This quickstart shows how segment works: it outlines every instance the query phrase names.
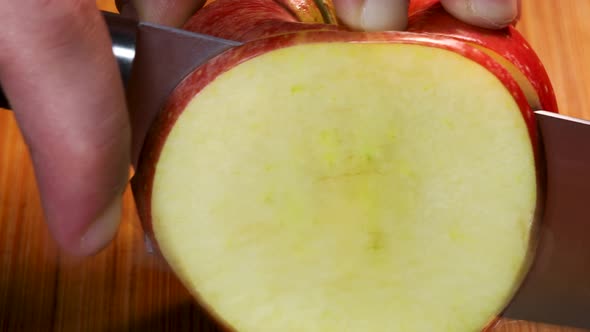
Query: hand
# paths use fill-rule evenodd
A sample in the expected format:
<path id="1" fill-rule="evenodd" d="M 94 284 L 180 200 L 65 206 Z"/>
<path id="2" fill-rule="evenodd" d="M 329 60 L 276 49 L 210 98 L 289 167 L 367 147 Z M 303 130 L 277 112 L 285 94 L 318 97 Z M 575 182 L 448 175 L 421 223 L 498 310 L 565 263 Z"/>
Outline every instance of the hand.
<path id="1" fill-rule="evenodd" d="M 0 34 L 0 81 L 11 103 L 19 126 L 30 151 L 47 223 L 51 233 L 61 247 L 71 254 L 89 255 L 97 252 L 112 240 L 119 226 L 122 204 L 122 194 L 128 181 L 130 161 L 130 127 L 120 75 L 111 49 L 110 38 L 95 0 L 61 0 L 55 1 L 23 0 L 19 1 L 4 1 L 0 6 L 0 18 L 3 28 Z M 144 18 L 164 24 L 179 25 L 205 1 L 198 0 L 151 0 L 138 2 L 138 9 Z"/>
<path id="2" fill-rule="evenodd" d="M 65 0 L 55 1 L 23 0 L 4 2 L 0 7 L 0 20 L 4 27 L 0 37 L 0 80 L 7 95 L 11 101 L 16 118 L 30 150 L 47 223 L 52 234 L 61 247 L 72 254 L 89 255 L 97 252 L 112 240 L 119 225 L 122 203 L 122 193 L 127 184 L 130 161 L 130 126 L 124 99 L 124 93 L 117 66 L 112 55 L 108 33 L 94 0 Z M 407 0 L 334 0 L 339 15 L 343 21 L 352 27 L 363 30 L 381 30 L 404 29 L 407 19 Z M 464 21 L 486 27 L 498 27 L 507 25 L 518 16 L 518 0 L 441 0 L 447 10 Z M 166 25 L 179 26 L 196 10 L 203 5 L 204 0 L 135 0 L 135 6 L 141 19 Z"/>
<path id="3" fill-rule="evenodd" d="M 341 20 L 350 27 L 354 29 L 370 31 L 378 30 L 404 30 L 407 24 L 408 0 L 333 0 Z M 481 27 L 493 29 L 502 28 L 513 22 L 519 17 L 520 5 L 520 0 L 440 0 L 443 6 L 450 14 L 463 21 Z"/>

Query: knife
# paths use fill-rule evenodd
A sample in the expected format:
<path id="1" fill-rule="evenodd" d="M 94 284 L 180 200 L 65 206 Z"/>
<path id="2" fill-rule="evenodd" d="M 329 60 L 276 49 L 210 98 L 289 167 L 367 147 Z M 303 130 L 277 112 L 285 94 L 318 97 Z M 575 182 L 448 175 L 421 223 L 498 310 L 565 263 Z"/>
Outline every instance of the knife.
<path id="1" fill-rule="evenodd" d="M 590 329 L 590 122 L 584 120 L 544 111 L 536 111 L 535 113 L 544 153 L 545 167 L 545 191 L 543 209 L 540 224 L 538 243 L 532 265 L 517 293 L 503 313 L 503 317 Z"/>
<path id="2" fill-rule="evenodd" d="M 544 111 L 536 111 L 535 115 L 543 149 L 543 156 L 546 167 L 544 199 L 539 231 L 538 245 L 532 261 L 532 265 L 518 291 L 501 315 L 508 318 L 584 328 L 590 328 L 590 204 L 590 122 L 575 118 Z M 109 13 L 103 13 L 112 39 L 113 53 L 117 60 L 126 89 L 134 135 L 134 142 L 143 142 L 148 129 L 169 95 L 179 82 L 196 68 L 216 56 L 241 44 L 237 42 L 138 21 Z M 0 107 L 9 108 L 9 104 L 0 87 Z M 135 152 L 133 160 L 137 160 L 139 152 Z"/>

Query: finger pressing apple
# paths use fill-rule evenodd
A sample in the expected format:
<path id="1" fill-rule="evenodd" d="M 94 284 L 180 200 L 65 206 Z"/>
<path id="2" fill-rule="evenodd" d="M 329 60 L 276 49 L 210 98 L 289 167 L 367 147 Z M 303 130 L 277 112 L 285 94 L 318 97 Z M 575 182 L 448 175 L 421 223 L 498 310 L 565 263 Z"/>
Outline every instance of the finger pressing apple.
<path id="1" fill-rule="evenodd" d="M 372 31 L 389 30 L 405 30 L 407 23 L 408 3 L 413 2 L 419 3 L 426 2 L 437 2 L 430 0 L 334 0 L 334 5 L 341 21 L 349 27 L 356 30 Z M 445 9 L 455 17 L 467 23 L 486 28 L 495 29 L 502 28 L 512 23 L 518 18 L 520 10 L 520 0 L 440 0 Z"/>
<path id="2" fill-rule="evenodd" d="M 407 23 L 407 12 L 409 0 L 334 0 L 334 4 L 337 14 L 344 24 L 353 29 L 358 30 L 370 31 L 391 30 L 405 30 Z"/>
<path id="3" fill-rule="evenodd" d="M 515 21 L 519 17 L 520 9 L 520 0 L 441 0 L 441 4 L 450 14 L 463 21 L 483 28 L 496 29 L 505 27 Z"/>

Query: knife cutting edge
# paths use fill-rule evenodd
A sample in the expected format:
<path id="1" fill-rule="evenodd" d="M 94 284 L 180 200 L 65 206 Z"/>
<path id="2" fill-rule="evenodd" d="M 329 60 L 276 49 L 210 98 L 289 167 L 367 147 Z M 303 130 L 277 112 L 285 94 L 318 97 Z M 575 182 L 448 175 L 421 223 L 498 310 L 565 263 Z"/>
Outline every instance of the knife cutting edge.
<path id="1" fill-rule="evenodd" d="M 538 248 L 535 252 L 532 266 L 519 290 L 503 313 L 503 317 L 585 328 L 590 328 L 590 204 L 590 122 L 545 111 L 535 112 L 541 138 L 546 166 L 546 193 L 544 197 Z M 201 64 L 231 48 L 242 45 L 236 42 L 148 23 L 140 22 L 114 14 L 104 13 L 113 44 L 112 49 L 117 60 L 126 89 L 134 136 L 134 146 L 141 146 L 135 142 L 143 142 L 148 129 L 170 93 L 181 80 Z M 9 108 L 9 104 L 0 87 L 0 108 Z M 133 151 L 134 164 L 138 160 L 139 151 Z"/>

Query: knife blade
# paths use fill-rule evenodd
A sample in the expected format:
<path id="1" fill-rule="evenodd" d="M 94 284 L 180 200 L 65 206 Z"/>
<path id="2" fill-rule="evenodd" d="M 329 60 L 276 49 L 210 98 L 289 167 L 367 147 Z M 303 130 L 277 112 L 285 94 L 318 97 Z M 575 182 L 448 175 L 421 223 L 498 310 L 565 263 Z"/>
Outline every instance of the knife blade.
<path id="1" fill-rule="evenodd" d="M 538 243 L 532 265 L 517 293 L 505 310 L 503 316 L 512 319 L 534 321 L 558 325 L 564 325 L 581 328 L 590 328 L 590 142 L 590 121 L 579 119 L 545 111 L 537 111 L 535 114 L 541 136 L 546 168 L 545 180 L 546 190 L 543 213 L 540 223 Z"/>

